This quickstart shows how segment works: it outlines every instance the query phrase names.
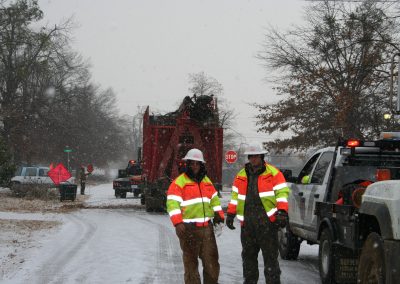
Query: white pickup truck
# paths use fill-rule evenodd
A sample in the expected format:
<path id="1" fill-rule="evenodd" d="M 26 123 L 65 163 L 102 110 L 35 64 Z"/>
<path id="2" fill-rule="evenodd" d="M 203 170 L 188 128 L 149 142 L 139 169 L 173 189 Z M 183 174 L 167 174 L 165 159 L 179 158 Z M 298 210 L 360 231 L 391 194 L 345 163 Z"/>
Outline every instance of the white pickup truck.
<path id="1" fill-rule="evenodd" d="M 49 167 L 39 166 L 20 166 L 16 171 L 15 175 L 11 180 L 12 185 L 25 184 L 46 184 L 50 186 L 55 184 L 54 183 L 48 175 Z M 75 178 L 73 174 L 71 178 L 67 180 L 67 182 L 73 184 L 75 183 Z"/>
<path id="2" fill-rule="evenodd" d="M 11 180 L 12 184 L 31 184 L 35 183 L 42 184 L 53 184 L 53 182 L 48 176 L 49 167 L 35 166 L 22 166 L 24 167 L 19 167 L 16 172 L 14 177 Z"/>
<path id="3" fill-rule="evenodd" d="M 313 154 L 303 167 L 298 177 L 289 179 L 291 191 L 289 198 L 289 221 L 287 227 L 280 231 L 280 254 L 283 259 L 297 259 L 302 241 L 306 241 L 310 244 L 319 244 L 319 268 L 322 283 L 400 283 L 400 262 L 398 258 L 400 252 L 400 133 L 384 133 L 381 140 L 367 141 L 354 140 L 340 141 L 336 147 L 324 148 Z"/>

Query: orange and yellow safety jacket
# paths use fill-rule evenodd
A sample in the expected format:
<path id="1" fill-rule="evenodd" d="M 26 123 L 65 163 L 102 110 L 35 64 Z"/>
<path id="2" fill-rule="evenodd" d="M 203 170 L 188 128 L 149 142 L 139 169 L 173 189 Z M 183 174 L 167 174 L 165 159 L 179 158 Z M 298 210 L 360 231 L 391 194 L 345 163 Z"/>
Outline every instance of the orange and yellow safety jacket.
<path id="1" fill-rule="evenodd" d="M 279 209 L 288 211 L 288 197 L 290 190 L 283 175 L 278 169 L 271 165 L 266 163 L 265 166 L 266 168 L 264 172 L 259 175 L 258 180 L 258 190 L 260 198 L 267 215 L 273 223 L 275 220 L 275 214 Z M 227 212 L 230 214 L 235 214 L 242 224 L 244 220 L 244 212 L 248 182 L 247 175 L 244 167 L 236 176 L 232 187 L 231 200 L 228 206 Z"/>
<path id="2" fill-rule="evenodd" d="M 206 175 L 200 183 L 195 182 L 186 175 L 186 173 L 182 173 L 170 184 L 167 194 L 167 211 L 174 226 L 180 223 L 196 223 L 197 226 L 206 226 L 213 217 L 215 212 L 217 212 L 223 220 L 224 218 L 224 214 L 222 210 L 218 194 L 211 181 Z"/>

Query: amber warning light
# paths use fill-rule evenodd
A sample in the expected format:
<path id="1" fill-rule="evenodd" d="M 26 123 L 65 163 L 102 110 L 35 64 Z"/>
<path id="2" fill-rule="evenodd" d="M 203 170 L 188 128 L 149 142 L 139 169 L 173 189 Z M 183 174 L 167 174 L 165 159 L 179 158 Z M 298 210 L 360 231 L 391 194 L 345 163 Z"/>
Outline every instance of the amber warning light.
<path id="1" fill-rule="evenodd" d="M 347 146 L 350 147 L 356 147 L 360 146 L 360 141 L 358 140 L 348 140 L 347 142 Z"/>

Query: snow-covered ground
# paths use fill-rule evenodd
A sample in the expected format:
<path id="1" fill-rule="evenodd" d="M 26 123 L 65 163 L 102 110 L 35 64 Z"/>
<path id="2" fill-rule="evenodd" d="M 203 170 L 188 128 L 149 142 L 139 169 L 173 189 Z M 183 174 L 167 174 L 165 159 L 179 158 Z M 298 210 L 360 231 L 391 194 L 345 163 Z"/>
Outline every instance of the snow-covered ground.
<path id="1" fill-rule="evenodd" d="M 28 240 L 28 245 L 18 247 L 10 241 L 9 252 L 0 251 L 0 259 L 2 259 L 15 249 L 18 261 L 3 263 L 0 278 L 0 283 L 166 283 L 183 283 L 183 269 L 179 244 L 172 225 L 167 215 L 158 213 L 146 213 L 139 200 L 128 194 L 128 199 L 118 199 L 114 197 L 111 183 L 87 188 L 89 197 L 86 202 L 90 209 L 83 209 L 69 213 L 51 214 L 0 212 L 0 221 L 15 220 L 29 220 L 47 222 L 46 224 L 62 224 L 58 226 L 46 226 L 23 238 L 20 233 L 15 233 L 15 238 Z M 217 239 L 221 266 L 220 283 L 242 283 L 241 252 L 239 223 L 237 229 L 232 231 L 224 227 L 222 234 Z M 303 244 L 298 261 L 280 261 L 282 273 L 282 283 L 320 283 L 317 265 L 318 247 Z M 259 259 L 260 283 L 264 282 L 261 253 Z M 229 198 L 228 193 L 223 193 L 222 203 L 226 204 Z M 0 238 L 10 238 L 10 229 L 6 235 L 1 229 Z"/>

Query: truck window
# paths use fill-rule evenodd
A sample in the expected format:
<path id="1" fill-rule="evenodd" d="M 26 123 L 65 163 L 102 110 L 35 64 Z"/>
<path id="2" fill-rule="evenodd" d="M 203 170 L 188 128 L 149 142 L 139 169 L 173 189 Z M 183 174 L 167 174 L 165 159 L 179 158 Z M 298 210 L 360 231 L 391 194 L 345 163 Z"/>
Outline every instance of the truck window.
<path id="1" fill-rule="evenodd" d="M 316 162 L 317 162 L 318 158 L 319 157 L 321 153 L 318 153 L 313 156 L 312 157 L 303 168 L 300 173 L 297 180 L 297 183 L 301 183 L 302 178 L 305 176 L 310 175 L 313 169 Z"/>
<path id="2" fill-rule="evenodd" d="M 142 174 L 142 170 L 140 166 L 141 165 L 136 164 L 135 165 L 131 165 L 131 166 L 127 168 L 127 171 L 128 175 L 140 175 Z"/>
<path id="3" fill-rule="evenodd" d="M 341 191 L 344 185 L 358 181 L 363 180 L 374 182 L 376 181 L 376 177 L 375 177 L 377 169 L 389 169 L 391 173 L 391 180 L 400 179 L 400 156 L 392 156 L 386 157 L 382 155 L 359 155 L 354 157 L 346 157 L 343 161 L 341 166 L 337 167 L 332 190 L 332 197 L 331 202 L 335 202 L 337 200 L 339 192 Z"/>
<path id="4" fill-rule="evenodd" d="M 37 174 L 37 168 L 29 167 L 30 168 L 26 168 L 25 176 L 36 176 Z"/>
<path id="5" fill-rule="evenodd" d="M 48 170 L 43 168 L 42 168 L 40 169 L 39 170 L 39 176 L 43 177 L 47 176 Z"/>
<path id="6" fill-rule="evenodd" d="M 323 153 L 318 161 L 318 162 L 312 175 L 311 182 L 311 183 L 318 184 L 322 184 L 324 178 L 327 170 L 333 157 L 333 152 L 326 152 L 324 153 Z"/>

